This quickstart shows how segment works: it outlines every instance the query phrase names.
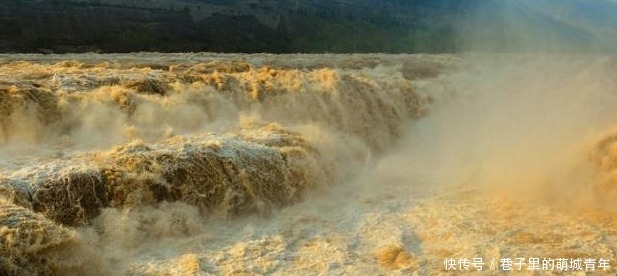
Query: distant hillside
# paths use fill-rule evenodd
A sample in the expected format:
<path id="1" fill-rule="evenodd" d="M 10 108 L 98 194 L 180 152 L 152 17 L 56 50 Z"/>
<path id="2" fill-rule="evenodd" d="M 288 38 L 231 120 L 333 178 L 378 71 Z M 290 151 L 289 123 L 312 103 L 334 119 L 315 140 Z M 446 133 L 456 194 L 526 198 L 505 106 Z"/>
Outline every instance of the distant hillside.
<path id="1" fill-rule="evenodd" d="M 552 0 L 540 0 L 542 5 L 526 3 L 530 1 L 481 0 L 72 0 L 3 0 L 0 9 L 0 52 L 118 52 L 151 51 L 271 52 L 276 53 L 299 52 L 448 52 L 473 49 L 497 50 L 530 49 L 549 46 L 570 49 L 610 49 L 613 41 L 606 38 L 614 27 L 615 3 L 590 0 L 585 3 L 602 2 L 602 5 L 587 5 L 580 1 L 569 1 L 583 7 L 584 13 L 573 20 L 572 11 L 549 12 L 560 2 Z M 601 13 L 601 18 L 592 16 Z"/>

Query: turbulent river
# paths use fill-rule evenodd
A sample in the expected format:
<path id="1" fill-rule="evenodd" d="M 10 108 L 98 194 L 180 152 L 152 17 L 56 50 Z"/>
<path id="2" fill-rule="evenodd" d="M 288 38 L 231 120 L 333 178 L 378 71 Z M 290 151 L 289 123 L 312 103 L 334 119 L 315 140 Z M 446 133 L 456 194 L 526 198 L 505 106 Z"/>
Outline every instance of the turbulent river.
<path id="1" fill-rule="evenodd" d="M 617 58 L 607 56 L 476 54 L 446 55 L 269 55 L 136 53 L 132 54 L 25 55 L 0 55 L 0 275 L 209 275 L 321 275 L 338 274 L 363 275 L 424 275 L 453 272 L 447 261 L 454 260 L 459 271 L 461 259 L 482 259 L 484 274 L 502 274 L 504 259 L 525 258 L 525 264 L 511 268 L 521 274 L 539 273 L 530 267 L 530 258 L 561 260 L 593 259 L 598 273 L 615 274 L 617 251 Z M 607 260 L 611 267 L 600 267 L 600 259 Z"/>

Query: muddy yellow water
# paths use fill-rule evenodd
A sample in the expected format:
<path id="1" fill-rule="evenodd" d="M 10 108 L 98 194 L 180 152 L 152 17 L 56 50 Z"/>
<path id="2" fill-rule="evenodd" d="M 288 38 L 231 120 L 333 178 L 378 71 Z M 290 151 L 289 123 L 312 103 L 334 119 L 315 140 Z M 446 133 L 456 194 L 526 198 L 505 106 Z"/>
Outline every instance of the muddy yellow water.
<path id="1" fill-rule="evenodd" d="M 19 275 L 43 274 L 66 275 L 332 275 L 388 275 L 473 273 L 496 274 L 614 274 L 617 247 L 616 182 L 617 146 L 617 58 L 601 56 L 476 55 L 250 55 L 137 53 L 120 55 L 0 55 L 0 274 Z"/>

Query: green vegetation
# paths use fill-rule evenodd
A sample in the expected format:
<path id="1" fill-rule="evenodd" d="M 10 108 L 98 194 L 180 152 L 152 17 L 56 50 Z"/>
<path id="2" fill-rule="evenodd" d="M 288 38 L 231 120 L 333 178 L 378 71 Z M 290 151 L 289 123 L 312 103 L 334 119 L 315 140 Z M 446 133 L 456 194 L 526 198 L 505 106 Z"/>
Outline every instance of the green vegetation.
<path id="1" fill-rule="evenodd" d="M 455 52 L 469 46 L 481 46 L 485 49 L 522 49 L 543 46 L 558 47 L 571 44 L 573 48 L 587 48 L 598 36 L 571 24 L 566 24 L 554 18 L 513 5 L 503 8 L 505 1 L 493 0 L 370 0 L 294 1 L 170 0 L 129 1 L 113 0 L 6 0 L 0 9 L 0 52 L 77 52 L 92 51 L 115 52 L 152 51 L 270 52 L 275 53 L 300 52 L 333 53 L 356 52 L 414 53 Z M 613 45 L 605 42 L 605 49 Z M 543 43 L 542 38 L 552 43 Z"/>

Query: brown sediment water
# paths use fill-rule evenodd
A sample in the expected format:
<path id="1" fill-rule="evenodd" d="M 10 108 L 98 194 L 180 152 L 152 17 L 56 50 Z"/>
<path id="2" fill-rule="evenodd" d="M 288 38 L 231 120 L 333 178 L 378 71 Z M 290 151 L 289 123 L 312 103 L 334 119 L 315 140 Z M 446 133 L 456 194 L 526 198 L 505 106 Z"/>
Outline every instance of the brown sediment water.
<path id="1" fill-rule="evenodd" d="M 0 229 L 3 254 L 0 270 L 9 274 L 201 275 L 206 274 L 443 274 L 445 258 L 577 258 L 616 259 L 614 207 L 614 135 L 610 133 L 616 117 L 615 58 L 597 56 L 469 55 L 251 55 L 138 53 L 109 55 L 0 55 Z"/>
<path id="2" fill-rule="evenodd" d="M 0 235 L 2 235 L 2 258 L 0 264 L 3 274 L 10 275 L 44 275 L 48 274 L 77 275 L 95 275 L 99 273 L 109 273 L 100 256 L 83 242 L 75 230 L 68 229 L 53 222 L 41 214 L 37 214 L 25 208 L 14 205 L 4 199 L 0 200 Z"/>
<path id="3" fill-rule="evenodd" d="M 256 129 L 243 129 L 239 135 L 216 136 L 211 134 L 194 137 L 176 137 L 167 139 L 158 144 L 150 145 L 137 141 L 116 147 L 109 151 L 95 152 L 73 157 L 66 161 L 53 161 L 43 166 L 27 168 L 3 180 L 5 191 L 16 203 L 34 210 L 63 225 L 81 225 L 98 216 L 103 208 L 125 208 L 129 206 L 150 205 L 165 201 L 183 201 L 196 206 L 205 213 L 217 211 L 234 215 L 253 211 L 263 213 L 272 208 L 285 206 L 299 201 L 306 190 L 332 181 L 327 164 L 320 161 L 318 152 L 312 148 L 299 136 L 279 129 L 275 126 L 267 126 Z"/>

